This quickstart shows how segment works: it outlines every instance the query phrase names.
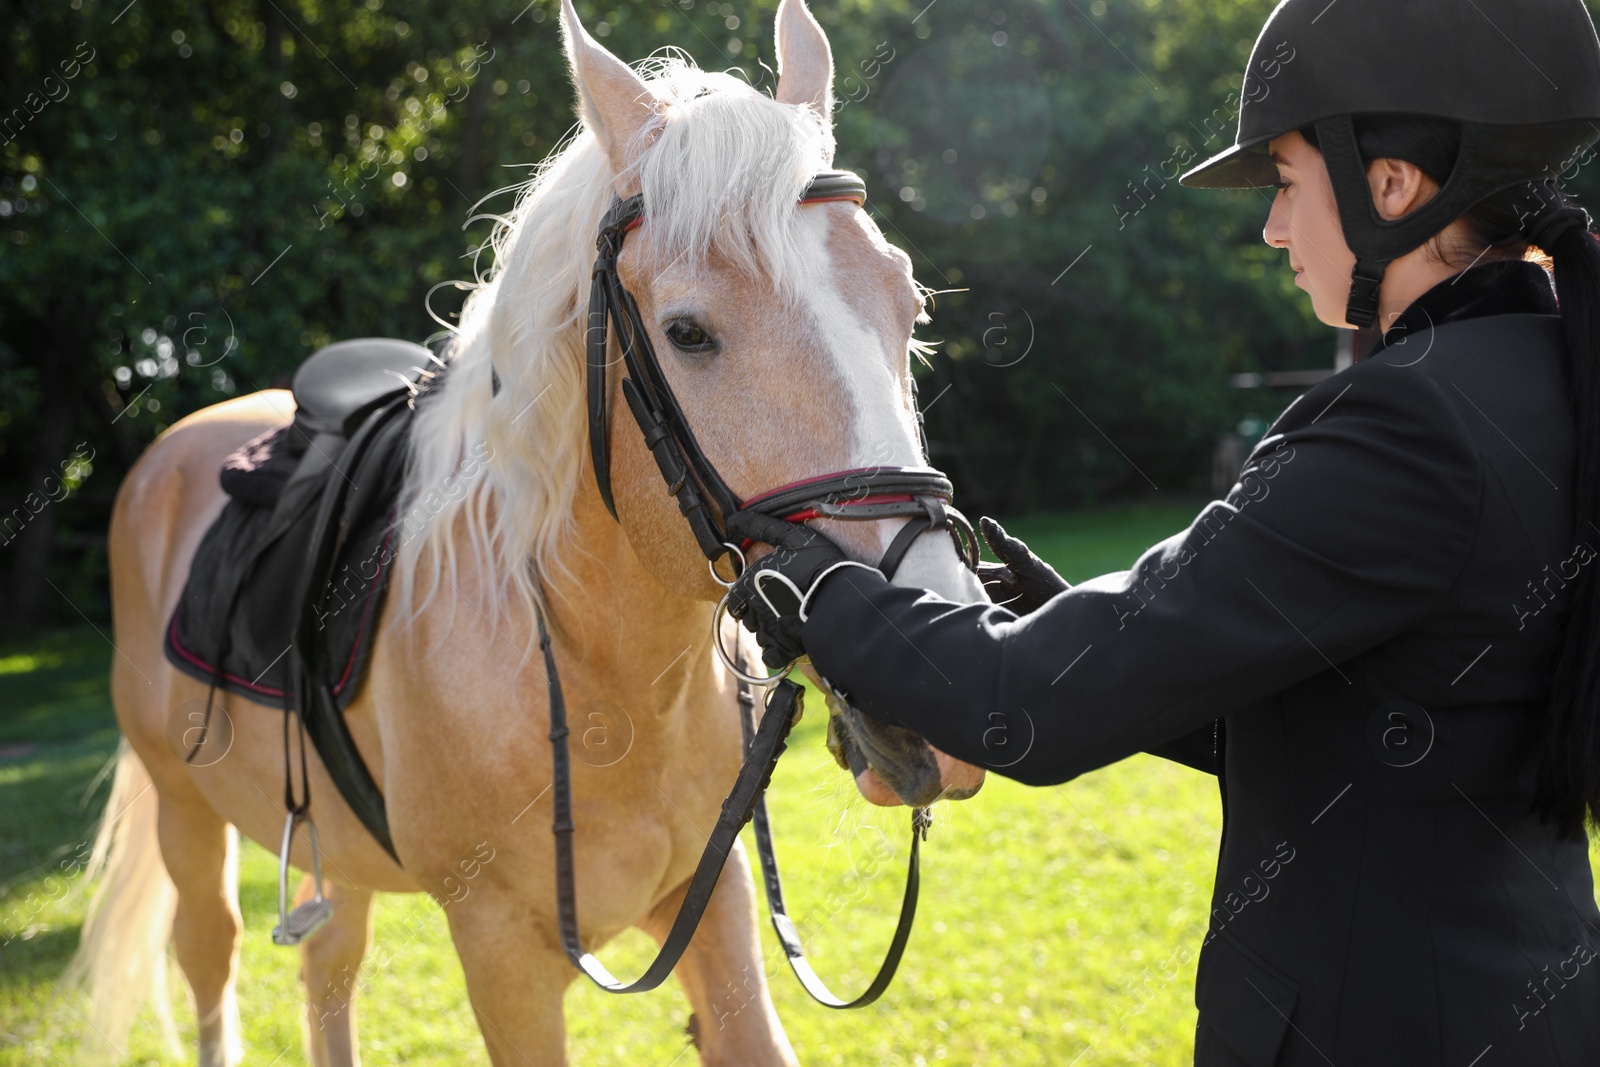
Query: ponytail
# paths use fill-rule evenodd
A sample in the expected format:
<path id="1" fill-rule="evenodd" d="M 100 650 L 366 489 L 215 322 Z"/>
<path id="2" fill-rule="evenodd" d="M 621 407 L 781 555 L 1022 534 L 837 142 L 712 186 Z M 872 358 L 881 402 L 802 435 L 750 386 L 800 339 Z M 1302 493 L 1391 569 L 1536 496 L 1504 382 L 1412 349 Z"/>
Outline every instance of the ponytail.
<path id="1" fill-rule="evenodd" d="M 1567 205 L 1553 183 L 1539 183 L 1539 194 L 1545 208 L 1527 226 L 1528 237 L 1552 258 L 1566 344 L 1566 370 L 1575 421 L 1575 542 L 1600 552 L 1600 241 L 1589 233 L 1587 213 Z M 1572 600 L 1554 676 L 1549 728 L 1535 799 L 1539 814 L 1568 836 L 1583 839 L 1588 823 L 1600 824 L 1600 582 L 1596 576 L 1600 560 L 1582 568 L 1573 585 Z"/>

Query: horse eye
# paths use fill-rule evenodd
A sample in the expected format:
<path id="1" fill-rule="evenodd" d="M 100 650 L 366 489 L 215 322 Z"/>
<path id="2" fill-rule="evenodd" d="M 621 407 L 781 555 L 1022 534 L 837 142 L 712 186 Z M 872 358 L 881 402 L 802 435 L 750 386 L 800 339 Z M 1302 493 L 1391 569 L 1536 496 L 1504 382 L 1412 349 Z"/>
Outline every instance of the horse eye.
<path id="1" fill-rule="evenodd" d="M 670 321 L 665 328 L 666 336 L 673 345 L 682 351 L 692 353 L 703 353 L 713 350 L 716 346 L 716 342 L 699 324 L 690 319 L 681 318 Z"/>

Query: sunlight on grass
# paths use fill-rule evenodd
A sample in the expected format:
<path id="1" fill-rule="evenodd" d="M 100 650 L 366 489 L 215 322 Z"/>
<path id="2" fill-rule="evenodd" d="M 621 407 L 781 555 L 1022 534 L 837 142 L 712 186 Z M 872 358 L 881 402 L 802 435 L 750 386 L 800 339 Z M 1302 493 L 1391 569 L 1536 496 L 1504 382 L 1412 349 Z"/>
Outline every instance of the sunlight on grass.
<path id="1" fill-rule="evenodd" d="M 805 1065 L 1062 1064 L 1093 1046 L 1098 1064 L 1187 1064 L 1194 1016 L 1190 956 L 1204 921 L 1219 818 L 1213 782 L 1190 771 L 1143 756 L 1058 790 L 1034 790 L 993 778 L 975 799 L 942 809 L 926 846 L 919 924 L 895 985 L 877 1006 L 843 1014 L 812 1004 L 788 973 L 775 938 L 763 920 L 765 967 L 784 1026 Z M 871 978 L 888 943 L 897 914 L 908 840 L 908 813 L 868 808 L 823 749 L 821 715 L 804 722 L 773 788 L 772 806 L 792 912 L 802 927 L 813 963 L 838 994 L 853 995 Z M 440 907 L 424 897 L 381 896 L 375 910 L 375 939 L 357 1003 L 368 1062 L 438 1065 L 487 1063 Z M 275 859 L 263 848 L 249 843 L 242 851 L 241 895 L 246 925 L 238 992 L 251 1061 L 301 1064 L 298 956 L 269 942 L 275 907 Z M 78 1024 L 74 1011 L 50 983 L 74 940 L 83 901 L 51 898 L 30 915 L 25 937 L 0 949 L 11 964 L 20 948 L 39 947 L 25 983 L 8 978 L 0 1005 L 9 1023 L 0 1064 L 65 1062 Z M 690 1009 L 675 983 L 641 996 L 613 997 L 584 983 L 572 985 L 567 998 L 570 1056 L 576 1064 L 693 1064 L 684 1032 Z M 642 971 L 655 947 L 644 935 L 632 931 L 600 951 L 609 968 L 626 977 Z M 131 1062 L 168 1062 L 149 1012 L 127 1048 Z M 186 1043 L 195 1033 L 186 990 L 174 967 L 166 991 Z M 721 1010 L 736 1013 L 742 1002 L 730 991 Z M 15 908 L 29 896 L 17 885 L 7 899 Z M 32 893 L 51 894 L 42 879 Z"/>
<path id="2" fill-rule="evenodd" d="M 0 676 L 14 674 L 22 674 L 44 669 L 59 667 L 63 663 L 63 659 L 59 654 L 45 653 L 25 653 L 0 657 Z"/>
<path id="3" fill-rule="evenodd" d="M 761 921 L 764 967 L 780 1017 L 805 1067 L 970 1065 L 1178 1067 L 1192 1060 L 1194 958 L 1205 929 L 1221 813 L 1214 779 L 1153 757 L 1138 756 L 1054 789 L 1033 789 L 993 776 L 973 800 L 939 806 L 924 852 L 922 897 L 916 927 L 898 978 L 878 1005 L 842 1013 L 813 1004 L 794 980 L 765 918 Z M 76 942 L 85 906 L 77 873 L 107 788 L 104 780 L 86 794 L 117 742 L 108 706 L 105 639 L 88 628 L 0 639 L 0 663 L 38 663 L 8 677 L 0 710 L 0 739 L 32 746 L 0 765 L 0 809 L 17 814 L 0 840 L 0 1066 L 70 1062 L 82 1018 L 58 981 Z M 813 693 L 768 795 L 789 904 L 817 971 L 842 997 L 857 994 L 876 971 L 897 919 L 909 841 L 908 812 L 868 806 L 824 750 L 825 706 Z M 422 896 L 379 896 L 357 1006 L 367 1064 L 485 1065 L 488 1061 L 441 907 Z M 276 857 L 246 842 L 240 872 L 245 931 L 238 991 L 250 1064 L 304 1064 L 298 954 L 271 944 L 276 905 Z M 674 982 L 648 994 L 618 998 L 579 981 L 566 994 L 569 1057 L 574 1064 L 685 1067 L 698 1063 L 685 1034 L 690 1007 Z M 1143 549 L 1187 525 L 1201 505 L 1183 501 L 1140 504 L 1082 515 L 1027 517 L 1006 523 L 1074 580 L 1129 566 Z M 193 1062 L 194 1016 L 175 965 L 164 988 L 186 1046 L 182 1059 L 169 1058 L 148 1011 L 125 1049 L 132 1064 Z M 630 931 L 597 952 L 624 979 L 641 973 L 656 949 L 646 936 Z M 703 1030 L 744 1009 L 744 997 L 731 988 L 720 996 Z M 530 829 L 542 846 L 549 841 L 548 810 Z"/>

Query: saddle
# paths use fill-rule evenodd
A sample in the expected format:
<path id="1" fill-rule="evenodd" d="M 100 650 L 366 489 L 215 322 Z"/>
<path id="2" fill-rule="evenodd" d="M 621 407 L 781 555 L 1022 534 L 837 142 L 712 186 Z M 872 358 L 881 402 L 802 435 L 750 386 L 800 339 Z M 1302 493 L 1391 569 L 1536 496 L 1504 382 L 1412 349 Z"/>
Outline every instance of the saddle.
<path id="1" fill-rule="evenodd" d="M 342 713 L 362 685 L 370 660 L 372 638 L 385 595 L 399 530 L 395 518 L 415 397 L 437 380 L 425 372 L 436 360 L 426 347 L 398 340 L 373 338 L 340 342 L 317 351 L 298 368 L 291 383 L 297 409 L 293 422 L 252 439 L 225 460 L 218 477 L 229 499 L 196 550 L 184 588 L 166 628 L 165 657 L 181 672 L 250 701 L 299 713 L 307 734 L 345 797 L 381 843 L 393 853 L 382 799 L 345 726 Z"/>

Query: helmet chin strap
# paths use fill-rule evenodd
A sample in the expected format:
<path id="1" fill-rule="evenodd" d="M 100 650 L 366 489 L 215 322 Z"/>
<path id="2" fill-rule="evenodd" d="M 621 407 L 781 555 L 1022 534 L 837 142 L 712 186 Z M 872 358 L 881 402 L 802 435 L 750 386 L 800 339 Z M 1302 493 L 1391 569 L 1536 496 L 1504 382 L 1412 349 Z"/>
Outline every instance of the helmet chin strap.
<path id="1" fill-rule="evenodd" d="M 1351 115 L 1320 119 L 1314 125 L 1336 200 L 1346 244 L 1356 256 L 1346 314 L 1347 323 L 1362 329 L 1378 325 L 1380 290 L 1387 268 L 1396 259 L 1423 245 L 1486 197 L 1527 179 L 1505 180 L 1490 185 L 1473 175 L 1503 170 L 1478 126 L 1462 123 L 1460 152 L 1450 175 L 1433 199 L 1396 220 L 1385 219 L 1377 213 Z"/>
<path id="2" fill-rule="evenodd" d="M 1358 258 L 1351 275 L 1351 287 L 1346 310 L 1346 322 L 1359 329 L 1372 328 L 1378 320 L 1381 286 L 1390 261 L 1371 261 Z"/>

